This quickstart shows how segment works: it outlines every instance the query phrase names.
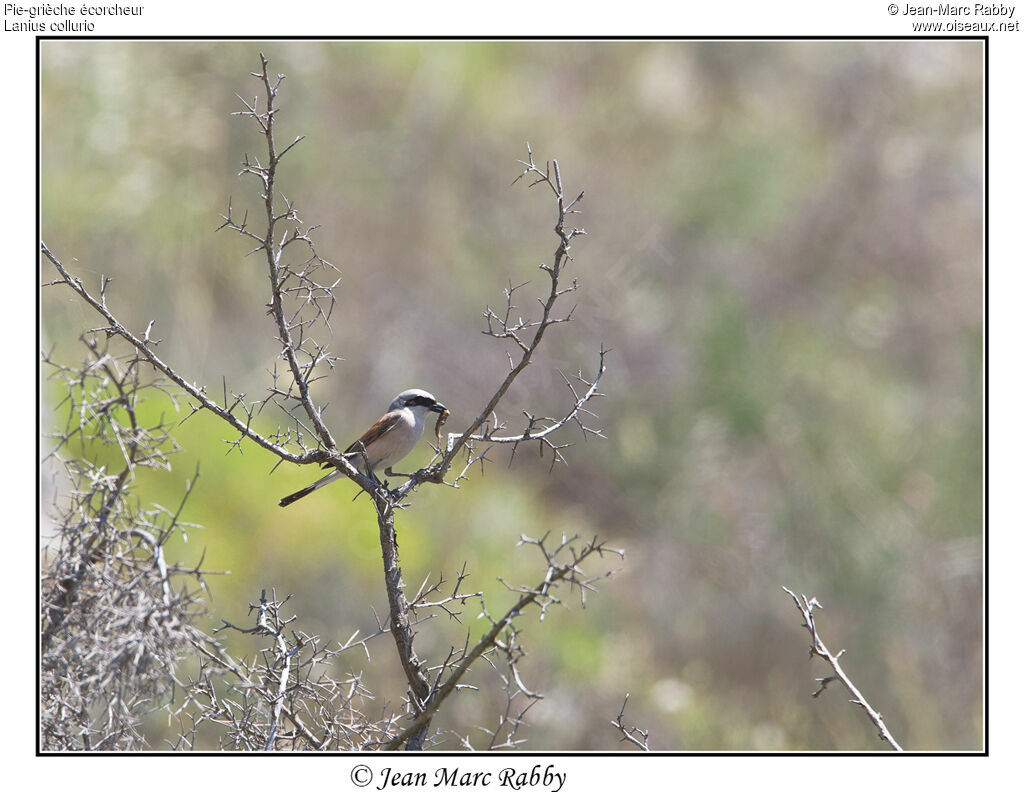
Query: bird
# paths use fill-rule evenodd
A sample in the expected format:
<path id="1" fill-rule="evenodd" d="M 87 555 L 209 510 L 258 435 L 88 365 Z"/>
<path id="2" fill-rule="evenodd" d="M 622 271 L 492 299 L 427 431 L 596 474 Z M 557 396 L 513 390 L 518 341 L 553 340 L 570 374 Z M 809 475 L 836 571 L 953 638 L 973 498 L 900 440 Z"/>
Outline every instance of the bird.
<path id="1" fill-rule="evenodd" d="M 385 465 L 385 474 L 393 476 L 392 466 L 407 456 L 412 450 L 423 434 L 427 413 L 435 412 L 445 416 L 449 413 L 446 407 L 427 391 L 420 389 L 408 389 L 397 395 L 389 405 L 388 411 L 342 453 L 363 475 L 372 476 L 373 470 Z M 304 488 L 281 499 L 278 506 L 285 507 L 338 479 L 347 478 L 344 472 L 336 470 Z M 334 467 L 329 462 L 322 467 Z"/>

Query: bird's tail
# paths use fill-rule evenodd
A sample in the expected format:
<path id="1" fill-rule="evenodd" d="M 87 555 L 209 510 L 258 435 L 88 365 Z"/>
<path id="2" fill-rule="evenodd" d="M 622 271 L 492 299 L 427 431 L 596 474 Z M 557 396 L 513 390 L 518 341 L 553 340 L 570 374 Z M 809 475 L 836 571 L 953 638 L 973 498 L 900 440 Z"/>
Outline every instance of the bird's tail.
<path id="1" fill-rule="evenodd" d="M 306 496 L 326 485 L 340 478 L 344 478 L 346 476 L 339 471 L 335 470 L 334 472 L 308 486 L 281 499 L 279 502 L 279 507 L 285 507 Z"/>

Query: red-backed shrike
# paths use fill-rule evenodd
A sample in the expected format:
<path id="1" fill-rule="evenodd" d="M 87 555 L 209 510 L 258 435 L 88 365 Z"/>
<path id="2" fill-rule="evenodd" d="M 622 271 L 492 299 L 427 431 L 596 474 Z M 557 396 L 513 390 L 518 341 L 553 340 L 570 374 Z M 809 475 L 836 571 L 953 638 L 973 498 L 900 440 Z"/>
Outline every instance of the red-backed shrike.
<path id="1" fill-rule="evenodd" d="M 384 465 L 386 475 L 393 475 L 391 467 L 409 454 L 423 434 L 427 412 L 447 413 L 447 409 L 428 392 L 418 389 L 402 391 L 391 403 L 387 412 L 342 453 L 364 475 L 371 476 L 373 470 Z M 281 499 L 279 504 L 282 508 L 334 481 L 347 477 L 342 471 L 336 470 L 307 487 Z"/>

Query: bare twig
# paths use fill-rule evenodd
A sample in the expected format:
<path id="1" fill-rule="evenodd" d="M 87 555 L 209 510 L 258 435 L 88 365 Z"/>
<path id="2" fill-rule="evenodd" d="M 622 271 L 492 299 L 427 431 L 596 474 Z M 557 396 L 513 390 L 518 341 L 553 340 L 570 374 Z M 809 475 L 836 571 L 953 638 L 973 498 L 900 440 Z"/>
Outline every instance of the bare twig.
<path id="1" fill-rule="evenodd" d="M 275 387 L 274 395 L 297 400 L 311 422 L 318 439 L 327 450 L 336 451 L 336 444 L 309 392 L 309 385 L 320 362 L 333 365 L 334 359 L 328 354 L 326 346 L 305 335 L 318 321 L 328 325 L 335 301 L 333 290 L 338 281 L 323 286 L 315 278 L 320 271 L 336 269 L 330 263 L 320 257 L 310 236 L 311 228 L 303 230 L 293 203 L 282 198 L 285 210 L 278 213 L 275 185 L 278 165 L 291 148 L 302 140 L 300 136 L 278 153 L 274 134 L 276 113 L 274 105 L 284 74 L 272 79 L 268 71 L 269 60 L 260 52 L 261 70 L 253 75 L 261 82 L 265 96 L 262 110 L 257 99 L 250 102 L 240 99 L 246 109 L 236 114 L 250 118 L 258 124 L 267 146 L 267 158 L 265 166 L 246 157 L 241 174 L 256 176 L 261 186 L 266 225 L 259 235 L 249 231 L 246 217 L 240 224 L 232 218 L 230 203 L 221 228 L 228 227 L 256 242 L 266 261 L 271 295 L 269 310 L 274 319 L 283 356 L 291 376 L 291 385 L 284 392 Z M 285 248 L 296 243 L 303 244 L 310 255 L 299 268 L 284 261 Z M 285 308 L 285 296 L 289 293 L 298 298 L 298 307 L 294 314 L 288 315 Z M 276 229 L 280 223 L 291 223 L 291 227 L 278 236 Z M 307 361 L 299 362 L 300 353 L 309 356 Z"/>
<path id="2" fill-rule="evenodd" d="M 498 724 L 494 730 L 480 728 L 491 737 L 487 746 L 489 750 L 514 749 L 526 741 L 517 738 L 518 730 L 525 723 L 524 718 L 533 706 L 545 698 L 541 694 L 531 690 L 524 684 L 519 671 L 519 660 L 527 654 L 518 641 L 519 631 L 511 623 L 506 630 L 504 639 L 495 642 L 495 650 L 504 657 L 506 670 L 500 674 L 505 689 L 506 703 L 504 710 L 499 714 Z M 526 703 L 520 707 L 517 703 L 525 697 Z M 491 662 L 490 656 L 484 655 Z"/>
<path id="3" fill-rule="evenodd" d="M 616 718 L 611 722 L 622 735 L 619 741 L 628 741 L 635 745 L 644 751 L 649 751 L 648 740 L 649 734 L 647 730 L 643 730 L 635 726 L 626 726 L 623 720 L 625 709 L 629 699 L 629 694 L 627 693 L 619 713 Z"/>
<path id="4" fill-rule="evenodd" d="M 483 333 L 498 339 L 511 341 L 519 354 L 516 361 L 509 355 L 509 371 L 476 419 L 459 435 L 449 434 L 445 446 L 439 450 L 440 460 L 415 474 L 394 494 L 398 502 L 422 482 L 443 483 L 445 475 L 462 449 L 467 448 L 471 462 L 456 479 L 456 485 L 473 462 L 484 458 L 482 454 L 474 459 L 472 443 L 476 441 L 492 444 L 512 444 L 514 452 L 520 444 L 535 441 L 552 452 L 552 464 L 566 461 L 561 451 L 568 445 L 554 443 L 550 436 L 570 423 L 575 423 L 582 431 L 585 439 L 588 434 L 602 436 L 600 431 L 584 424 L 580 415 L 594 415 L 585 407 L 591 400 L 603 396 L 596 387 L 605 370 L 606 349 L 601 347 L 597 371 L 591 380 L 584 379 L 581 371 L 576 377 L 583 387 L 582 394 L 565 378 L 575 402 L 562 418 L 538 417 L 525 412 L 526 425 L 520 432 L 510 435 L 495 434 L 505 427 L 495 417 L 499 404 L 515 380 L 530 363 L 546 332 L 553 325 L 571 321 L 573 310 L 560 317 L 554 313 L 557 299 L 577 289 L 576 279 L 568 286 L 561 285 L 565 269 L 573 260 L 570 254 L 573 238 L 586 233 L 584 229 L 568 225 L 569 216 L 579 213 L 577 206 L 584 196 L 582 192 L 571 200 L 566 196 L 558 163 L 555 159 L 541 170 L 534 161 L 531 148 L 527 146 L 528 160 L 520 163 L 526 168 L 515 181 L 529 175 L 534 179 L 529 185 L 546 184 L 556 201 L 556 221 L 554 229 L 558 242 L 550 263 L 540 263 L 539 268 L 547 274 L 549 281 L 548 294 L 540 302 L 542 307 L 540 319 L 530 320 L 515 315 L 514 295 L 526 284 L 510 285 L 505 289 L 506 307 L 501 315 L 489 307 L 483 313 L 488 326 Z"/>
<path id="5" fill-rule="evenodd" d="M 819 679 L 820 688 L 811 695 L 816 698 L 824 691 L 828 684 L 834 681 L 840 681 L 854 697 L 851 702 L 863 709 L 879 731 L 879 737 L 897 751 L 903 750 L 889 731 L 883 720 L 882 715 L 871 707 L 867 701 L 840 666 L 839 659 L 846 651 L 842 650 L 835 656 L 829 651 L 819 636 L 813 616 L 813 609 L 822 605 L 813 597 L 809 599 L 804 595 L 798 595 L 787 588 L 782 587 L 793 600 L 805 620 L 802 626 L 807 629 L 811 637 L 811 646 L 809 652 L 811 657 L 818 656 L 827 662 L 833 669 L 833 675 Z"/>
<path id="6" fill-rule="evenodd" d="M 389 751 L 399 747 L 425 727 L 446 698 L 457 689 L 460 680 L 477 659 L 494 648 L 502 632 L 530 605 L 537 606 L 543 616 L 550 604 L 559 602 L 552 592 L 563 581 L 581 589 L 590 584 L 591 579 L 584 575 L 579 565 L 594 553 L 600 557 L 607 553 L 621 558 L 625 554 L 620 550 L 610 548 L 595 538 L 577 551 L 572 539 L 563 538 L 557 549 L 552 552 L 545 547 L 545 537 L 538 540 L 529 540 L 523 543 L 535 544 L 545 556 L 548 566 L 544 579 L 535 586 L 520 588 L 520 597 L 499 619 L 491 619 L 492 627 L 471 649 L 462 653 L 462 658 L 452 669 L 445 682 L 433 690 L 420 704 L 420 709 L 409 724 L 385 746 Z M 557 557 L 564 552 L 570 557 L 563 562 Z"/>

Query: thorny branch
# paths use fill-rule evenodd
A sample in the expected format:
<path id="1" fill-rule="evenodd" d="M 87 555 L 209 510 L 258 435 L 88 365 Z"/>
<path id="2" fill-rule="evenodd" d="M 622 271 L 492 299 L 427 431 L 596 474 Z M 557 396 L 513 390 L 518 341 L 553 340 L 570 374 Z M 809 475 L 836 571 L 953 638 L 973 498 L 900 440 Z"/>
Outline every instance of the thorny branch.
<path id="1" fill-rule="evenodd" d="M 505 708 L 500 712 L 498 722 L 495 728 L 491 730 L 481 726 L 483 732 L 491 736 L 487 746 L 488 750 L 496 750 L 506 748 L 513 749 L 524 743 L 526 739 L 517 739 L 518 729 L 523 725 L 525 716 L 544 696 L 527 688 L 520 675 L 518 662 L 527 654 L 519 642 L 520 631 L 510 624 L 506 630 L 504 640 L 499 639 L 495 644 L 496 653 L 500 654 L 504 662 L 505 670 L 499 673 L 505 690 L 506 702 Z M 493 667 L 497 666 L 488 653 L 482 656 Z M 520 699 L 526 699 L 526 704 L 519 706 Z M 467 738 L 463 744 L 470 743 Z"/>
<path id="2" fill-rule="evenodd" d="M 527 605 L 538 605 L 542 619 L 550 605 L 559 603 L 552 590 L 565 579 L 579 589 L 582 601 L 597 577 L 585 577 L 578 565 L 587 555 L 614 552 L 595 540 L 578 552 L 570 539 L 549 553 L 542 540 L 522 540 L 540 547 L 548 564 L 547 577 L 535 587 L 508 587 L 520 594 L 517 604 L 495 621 L 483 610 L 493 627 L 471 648 L 453 649 L 441 664 L 433 667 L 419 660 L 413 647 L 416 608 L 436 608 L 458 618 L 448 605 L 481 595 L 457 593 L 464 569 L 450 597 L 426 603 L 419 593 L 410 604 L 405 595 L 395 539 L 394 512 L 418 484 L 443 482 L 457 455 L 465 451 L 468 462 L 450 485 L 457 487 L 473 464 L 486 462 L 487 448 L 511 444 L 513 455 L 520 445 L 534 441 L 552 453 L 552 464 L 567 461 L 553 435 L 573 423 L 584 435 L 604 436 L 587 424 L 590 400 L 602 397 L 597 384 L 604 372 L 606 350 L 602 347 L 593 379 L 563 377 L 573 399 L 568 411 L 556 417 L 540 417 L 524 411 L 525 427 L 506 435 L 507 424 L 497 418 L 498 405 L 517 377 L 529 365 L 549 326 L 572 321 L 573 310 L 556 314 L 557 299 L 577 289 L 577 280 L 563 284 L 573 239 L 586 231 L 566 224 L 584 195 L 567 198 L 557 160 L 539 169 L 530 150 L 519 179 L 530 175 L 532 186 L 547 185 L 555 199 L 557 245 L 550 263 L 540 264 L 550 283 L 538 320 L 513 319 L 513 296 L 521 287 L 508 286 L 503 316 L 488 307 L 484 313 L 488 335 L 512 343 L 519 361 L 509 355 L 509 371 L 475 421 L 438 451 L 439 462 L 414 473 L 403 486 L 391 492 L 373 476 L 363 476 L 339 451 L 310 390 L 324 367 L 332 368 L 336 360 L 314 330 L 323 325 L 329 332 L 336 283 L 320 283 L 321 274 L 337 270 L 318 254 L 310 234 L 316 227 L 303 227 L 293 203 L 275 191 L 277 167 L 301 136 L 279 151 L 274 138 L 277 96 L 284 75 L 271 79 L 266 58 L 260 53 L 261 71 L 252 74 L 261 83 L 264 99 L 245 100 L 240 115 L 254 120 L 267 143 L 266 161 L 246 156 L 241 173 L 259 180 L 266 229 L 251 231 L 247 213 L 238 221 L 229 202 L 222 226 L 253 242 L 266 263 L 270 290 L 268 310 L 274 321 L 285 373 L 272 370 L 273 382 L 263 402 L 249 402 L 223 385 L 223 405 L 208 396 L 206 388 L 190 382 L 157 355 L 152 321 L 141 336 L 125 327 L 107 306 L 105 277 L 96 294 L 70 273 L 41 241 L 41 251 L 60 275 L 51 285 L 67 285 L 104 318 L 106 324 L 94 331 L 122 338 L 135 349 L 135 367 L 145 362 L 188 395 L 193 414 L 206 409 L 238 431 L 232 449 L 249 439 L 288 463 L 334 465 L 370 495 L 377 513 L 390 617 L 375 634 L 391 633 L 409 684 L 408 702 L 411 721 L 395 736 L 389 715 L 368 726 L 386 747 L 423 748 L 433 714 L 450 693 L 465 686 L 459 681 L 477 659 L 503 651 L 510 670 L 505 682 L 531 701 L 518 715 L 509 708 L 491 738 L 494 747 L 504 726 L 506 744 L 511 746 L 522 715 L 539 697 L 523 685 L 515 664 L 520 654 L 511 622 Z M 261 673 L 264 680 L 276 680 L 276 685 L 254 683 L 256 670 L 235 662 L 209 638 L 197 633 L 190 639 L 206 659 L 203 675 L 189 689 L 189 700 L 197 702 L 201 692 L 207 698 L 190 731 L 182 729 L 181 744 L 189 744 L 201 722 L 212 721 L 228 727 L 234 747 L 270 749 L 290 740 L 321 748 L 339 743 L 339 729 L 349 729 L 361 717 L 349 707 L 350 721 L 342 724 L 321 714 L 319 721 L 329 723 L 319 735 L 314 734 L 290 701 L 289 691 L 298 671 L 291 658 L 304 647 L 303 639 L 286 637 L 276 614 L 280 604 L 262 597 L 257 632 L 272 639 L 274 645 Z M 295 425 L 267 436 L 252 426 L 268 402 L 286 411 Z M 235 676 L 242 689 L 242 702 L 222 698 L 208 676 L 213 670 Z M 269 712 L 263 728 L 252 722 L 249 697 L 258 694 Z M 365 694 L 356 678 L 346 701 Z M 307 257 L 295 264 L 291 251 L 305 249 Z M 351 737 L 348 744 L 369 747 L 366 739 Z M 338 651 L 366 644 L 353 638 Z M 315 438 L 316 448 L 305 445 L 308 434 Z M 564 552 L 572 558 L 568 563 L 555 559 Z M 338 696 L 332 687 L 320 699 Z"/>
<path id="3" fill-rule="evenodd" d="M 56 535 L 43 537 L 40 590 L 40 746 L 45 750 L 127 750 L 147 747 L 139 725 L 145 716 L 173 693 L 175 664 L 187 651 L 205 574 L 201 560 L 193 566 L 168 562 L 164 550 L 171 537 L 185 534 L 192 526 L 180 519 L 199 469 L 175 509 L 136 505 L 133 488 L 138 468 L 169 468 L 168 456 L 178 450 L 162 418 L 149 424 L 140 419 L 137 407 L 148 390 L 162 390 L 161 382 L 142 379 L 139 355 L 116 356 L 95 337 L 82 338 L 90 356 L 77 367 L 59 364 L 47 353 L 42 360 L 67 394 L 55 409 L 67 419 L 56 435 L 48 436 L 53 446 L 46 459 L 58 463 L 70 485 L 54 502 L 49 521 Z"/>
<path id="4" fill-rule="evenodd" d="M 322 273 L 337 273 L 336 268 L 320 256 L 310 235 L 317 226 L 303 227 L 294 204 L 282 196 L 284 210 L 278 211 L 275 181 L 280 160 L 302 139 L 301 135 L 278 153 L 274 138 L 275 102 L 284 75 L 272 79 L 267 69 L 268 62 L 261 52 L 261 72 L 252 74 L 261 82 L 265 95 L 262 107 L 258 98 L 248 101 L 239 98 L 246 110 L 235 114 L 254 119 L 268 144 L 266 165 L 246 156 L 241 173 L 258 178 L 267 225 L 259 234 L 249 229 L 248 214 L 239 222 L 232 215 L 231 202 L 221 224 L 258 244 L 248 253 L 263 252 L 267 265 L 270 290 L 269 313 L 273 316 L 283 357 L 288 370 L 287 383 L 281 383 L 281 375 L 275 367 L 267 397 L 261 402 L 246 402 L 243 394 L 229 394 L 225 383 L 222 406 L 207 395 L 207 388 L 188 381 L 155 353 L 159 340 L 151 339 L 152 321 L 141 337 L 127 329 L 107 307 L 106 290 L 110 279 L 102 278 L 98 296 L 90 292 L 79 278 L 72 276 L 43 241 L 41 251 L 56 269 L 61 278 L 47 285 L 67 284 L 108 322 L 96 330 L 119 336 L 132 345 L 149 364 L 184 391 L 195 402 L 186 420 L 198 411 L 206 409 L 231 425 L 240 435 L 231 445 L 239 448 L 241 439 L 248 439 L 285 461 L 297 464 L 334 464 L 370 494 L 380 486 L 378 482 L 361 474 L 350 462 L 338 454 L 336 444 L 309 389 L 324 364 L 332 368 L 335 361 L 326 343 L 320 343 L 312 331 L 320 324 L 330 329 L 329 319 L 335 302 L 334 290 L 340 279 L 324 285 L 317 280 Z M 296 427 L 267 436 L 252 427 L 255 418 L 270 401 L 276 403 L 291 416 Z M 304 436 L 310 432 L 294 412 L 300 407 L 311 424 L 318 448 L 307 449 Z M 285 252 L 293 245 L 305 248 L 307 257 L 296 263 Z M 301 453 L 290 451 L 288 444 L 297 444 Z M 289 226 L 279 235 L 277 229 L 284 225 Z"/>
<path id="5" fill-rule="evenodd" d="M 152 323 L 141 339 L 124 326 L 106 306 L 105 289 L 110 280 L 102 279 L 99 296 L 95 296 L 85 287 L 80 279 L 71 275 L 48 248 L 45 243 L 41 243 L 41 252 L 54 265 L 62 280 L 53 282 L 68 285 L 88 304 L 104 317 L 108 324 L 95 330 L 106 333 L 107 337 L 115 335 L 122 337 L 137 350 L 143 359 L 201 405 L 201 409 L 207 409 L 228 423 L 243 436 L 284 459 L 300 464 L 312 461 L 326 460 L 329 456 L 322 452 L 313 452 L 301 455 L 296 455 L 257 432 L 249 426 L 252 415 L 246 411 L 245 421 L 236 415 L 233 407 L 221 407 L 206 395 L 205 389 L 187 381 L 155 354 L 155 347 L 158 342 L 148 338 Z M 242 405 L 241 401 L 236 401 L 235 405 Z"/>
<path id="6" fill-rule="evenodd" d="M 615 719 L 611 722 L 622 735 L 620 741 L 629 741 L 644 751 L 649 751 L 648 740 L 649 732 L 638 727 L 625 725 L 623 720 L 626 706 L 629 700 L 629 694 L 627 693 L 619 713 Z"/>
<path id="7" fill-rule="evenodd" d="M 193 747 L 195 732 L 206 723 L 215 724 L 227 731 L 222 747 L 256 750 L 288 749 L 331 750 L 364 750 L 374 748 L 392 735 L 398 716 L 384 713 L 377 717 L 364 714 L 372 700 L 359 675 L 349 675 L 337 681 L 327 672 L 335 657 L 355 645 L 365 645 L 366 639 L 330 650 L 320 645 L 320 638 L 291 629 L 296 617 L 283 617 L 280 611 L 285 602 L 263 592 L 259 605 L 249 606 L 258 616 L 253 628 L 242 628 L 224 620 L 222 628 L 271 639 L 271 647 L 250 664 L 237 660 L 215 639 L 198 633 L 193 642 L 203 661 L 198 677 L 185 685 L 186 699 L 175 713 L 178 718 L 191 717 L 191 723 L 182 727 L 181 745 Z M 223 677 L 230 682 L 226 688 L 217 681 Z"/>
<path id="8" fill-rule="evenodd" d="M 542 620 L 551 605 L 562 603 L 553 593 L 560 583 L 567 582 L 571 588 L 577 588 L 583 601 L 587 590 L 592 590 L 595 580 L 609 576 L 611 572 L 588 578 L 579 565 L 592 554 L 602 557 L 607 553 L 623 558 L 623 551 L 608 547 L 595 538 L 579 550 L 574 543 L 578 537 L 563 538 L 554 550 L 546 549 L 547 534 L 540 539 L 521 538 L 520 544 L 536 545 L 546 558 L 547 570 L 543 580 L 533 587 L 516 588 L 520 595 L 516 602 L 498 619 L 492 618 L 484 607 L 482 615 L 491 622 L 491 628 L 474 646 L 460 651 L 458 662 L 445 663 L 451 669 L 444 683 L 438 674 L 428 697 L 420 703 L 420 710 L 409 724 L 385 746 L 386 750 L 398 748 L 427 724 L 446 698 L 459 688 L 461 679 L 475 661 L 498 646 L 500 636 L 525 609 L 532 605 L 538 607 Z M 568 559 L 562 560 L 563 554 L 568 554 Z"/>
<path id="9" fill-rule="evenodd" d="M 262 251 L 267 264 L 271 295 L 269 312 L 274 318 L 283 357 L 290 373 L 290 385 L 283 391 L 275 384 L 270 396 L 298 402 L 311 422 L 318 441 L 329 450 L 336 451 L 336 445 L 322 417 L 322 412 L 312 400 L 309 387 L 316 378 L 317 366 L 323 362 L 332 367 L 336 359 L 328 353 L 327 344 L 319 345 L 313 336 L 305 335 L 319 322 L 330 328 L 329 319 L 335 303 L 334 289 L 340 278 L 328 285 L 320 284 L 316 278 L 322 271 L 336 271 L 335 267 L 319 256 L 310 234 L 316 226 L 303 230 L 295 206 L 283 196 L 284 210 L 279 213 L 276 204 L 275 178 L 282 158 L 304 138 L 299 136 L 278 154 L 274 134 L 276 109 L 274 105 L 284 74 L 271 79 L 266 56 L 260 53 L 261 71 L 253 74 L 262 84 L 265 95 L 263 110 L 257 97 L 250 102 L 238 97 L 246 109 L 235 114 L 250 118 L 259 126 L 267 145 L 267 160 L 265 165 L 246 156 L 240 175 L 252 175 L 260 182 L 265 214 L 266 230 L 258 234 L 249 231 L 245 217 L 240 223 L 233 220 L 230 203 L 221 228 L 228 227 L 258 244 L 250 253 Z M 301 265 L 295 266 L 284 260 L 285 249 L 296 243 L 305 247 L 308 256 Z M 292 314 L 286 314 L 285 295 L 295 298 L 298 306 Z M 290 224 L 276 241 L 278 224 Z M 300 354 L 309 359 L 300 363 Z"/>
<path id="10" fill-rule="evenodd" d="M 565 269 L 573 259 L 570 253 L 574 237 L 587 233 L 584 229 L 567 225 L 570 216 L 581 212 L 576 206 L 583 200 L 583 191 L 571 199 L 567 199 L 557 159 L 547 163 L 542 171 L 535 162 L 531 148 L 527 146 L 528 159 L 520 162 L 525 168 L 512 184 L 529 175 L 533 180 L 529 186 L 546 185 L 555 198 L 557 214 L 554 229 L 558 242 L 550 263 L 541 263 L 538 267 L 548 275 L 549 287 L 546 298 L 539 301 L 542 307 L 540 319 L 532 320 L 513 316 L 513 297 L 526 283 L 505 288 L 506 307 L 501 315 L 488 306 L 484 312 L 487 327 L 483 334 L 502 340 L 510 340 L 519 353 L 518 361 L 509 354 L 509 371 L 476 419 L 459 435 L 449 434 L 445 445 L 438 453 L 440 460 L 415 474 L 393 494 L 397 503 L 422 482 L 442 483 L 459 452 L 466 448 L 469 463 L 451 484 L 456 487 L 473 463 L 486 461 L 486 450 L 477 455 L 472 448 L 475 441 L 489 445 L 512 444 L 514 454 L 520 445 L 534 440 L 551 451 L 553 464 L 566 461 L 561 451 L 570 444 L 556 444 L 551 438 L 554 433 L 571 423 L 580 429 L 585 440 L 588 435 L 602 436 L 601 431 L 584 424 L 584 416 L 595 416 L 586 406 L 592 400 L 605 395 L 598 391 L 598 383 L 605 370 L 605 356 L 609 350 L 601 347 L 596 374 L 588 381 L 580 371 L 576 377 L 579 388 L 563 374 L 563 378 L 573 397 L 573 404 L 565 415 L 559 418 L 541 417 L 525 412 L 526 424 L 522 431 L 509 435 L 497 434 L 507 429 L 507 423 L 498 419 L 497 410 L 502 399 L 515 380 L 530 363 L 548 328 L 554 325 L 571 321 L 574 307 L 562 316 L 555 315 L 556 302 L 560 297 L 577 289 L 579 284 L 575 278 L 568 287 L 561 284 Z"/>
<path id="11" fill-rule="evenodd" d="M 431 683 L 428 672 L 413 650 L 413 638 L 408 619 L 409 605 L 404 596 L 395 542 L 393 510 L 422 482 L 441 483 L 457 455 L 465 448 L 469 461 L 452 486 L 456 486 L 476 460 L 483 464 L 487 451 L 476 454 L 472 444 L 479 440 L 489 445 L 511 443 L 514 453 L 520 444 L 535 440 L 552 452 L 552 463 L 565 460 L 561 452 L 565 445 L 556 445 L 550 437 L 572 421 L 586 434 L 600 435 L 600 431 L 586 426 L 581 416 L 594 414 L 585 406 L 599 396 L 598 383 L 605 369 L 605 349 L 601 348 L 598 369 L 593 379 L 588 381 L 579 373 L 579 389 L 566 377 L 566 383 L 575 400 L 568 412 L 560 419 L 538 418 L 526 412 L 527 425 L 521 433 L 514 435 L 497 435 L 504 427 L 495 416 L 498 405 L 516 378 L 530 363 L 548 327 L 571 320 L 572 311 L 559 318 L 554 311 L 559 297 L 577 288 L 576 280 L 569 288 L 560 285 L 564 270 L 570 260 L 571 240 L 586 231 L 566 225 L 570 215 L 578 213 L 577 206 L 584 193 L 571 200 L 566 199 L 557 160 L 550 163 L 543 172 L 538 168 L 528 146 L 528 160 L 520 177 L 531 175 L 535 178 L 531 185 L 546 184 L 556 199 L 557 217 L 554 230 L 559 240 L 550 264 L 539 265 L 549 278 L 549 290 L 538 321 L 512 320 L 512 296 L 518 286 L 506 289 L 507 309 L 502 317 L 489 308 L 485 312 L 488 328 L 485 333 L 500 339 L 510 339 L 521 352 L 518 362 L 510 361 L 510 369 L 476 420 L 458 437 L 449 436 L 445 450 L 438 449 L 440 461 L 412 474 L 407 482 L 392 492 L 375 496 L 391 616 L 391 628 L 410 687 L 408 699 L 413 721 L 387 746 L 393 748 L 403 744 L 412 749 L 422 748 L 433 715 L 442 702 L 458 685 L 461 677 L 473 662 L 496 645 L 497 638 L 508 622 L 500 619 L 489 634 L 463 656 L 461 662 L 453 668 L 447 682 L 439 688 L 440 672 Z M 542 617 L 549 604 L 557 601 L 544 586 L 542 589 L 520 589 L 526 605 L 540 598 Z M 584 596 L 590 581 L 578 581 Z M 534 331 L 528 341 L 523 337 L 528 328 Z M 549 557 L 549 575 L 554 567 Z"/>
<path id="12" fill-rule="evenodd" d="M 821 687 L 811 695 L 817 698 L 832 681 L 840 681 L 854 697 L 849 701 L 863 709 L 877 728 L 880 738 L 897 751 L 903 750 L 889 731 L 881 714 L 872 708 L 840 666 L 839 658 L 845 653 L 845 649 L 834 655 L 830 652 L 819 636 L 812 612 L 817 607 L 822 607 L 815 597 L 809 599 L 804 595 L 798 595 L 783 586 L 783 590 L 792 598 L 804 619 L 803 627 L 808 630 L 811 637 L 810 657 L 818 656 L 827 662 L 832 668 L 834 673 L 830 676 L 818 679 Z"/>

